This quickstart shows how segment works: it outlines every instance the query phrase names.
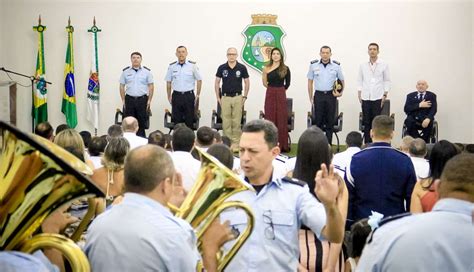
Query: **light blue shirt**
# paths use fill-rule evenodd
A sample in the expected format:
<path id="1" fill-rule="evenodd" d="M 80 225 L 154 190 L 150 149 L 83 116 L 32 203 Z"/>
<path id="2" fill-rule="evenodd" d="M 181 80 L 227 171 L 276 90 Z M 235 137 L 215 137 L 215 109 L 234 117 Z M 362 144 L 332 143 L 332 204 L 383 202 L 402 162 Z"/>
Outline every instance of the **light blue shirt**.
<path id="1" fill-rule="evenodd" d="M 123 70 L 120 79 L 120 84 L 127 86 L 125 91 L 127 95 L 137 97 L 145 95 L 148 95 L 148 85 L 153 83 L 153 77 L 149 69 L 145 67 L 140 67 L 136 72 L 132 67 L 128 67 Z"/>
<path id="2" fill-rule="evenodd" d="M 202 77 L 196 64 L 197 63 L 187 60 L 182 64 L 178 62 L 174 62 L 169 65 L 165 80 L 172 83 L 172 88 L 174 91 L 183 92 L 194 90 L 195 86 L 195 80 L 202 80 Z"/>
<path id="3" fill-rule="evenodd" d="M 337 61 L 330 60 L 326 66 L 320 61 L 316 60 L 311 62 L 307 76 L 307 78 L 314 81 L 314 89 L 317 91 L 328 91 L 333 89 L 334 82 L 338 79 L 342 81 L 344 78 L 340 65 Z"/>
<path id="4" fill-rule="evenodd" d="M 474 231 L 473 224 L 474 204 L 470 202 L 449 198 L 441 199 L 436 203 L 431 212 L 405 217 L 388 223 L 382 226 L 374 232 L 372 239 L 365 247 L 356 271 L 473 271 L 474 265 Z"/>
<path id="5" fill-rule="evenodd" d="M 126 193 L 123 202 L 106 211 L 94 220 L 87 233 L 85 252 L 89 259 L 92 271 L 196 271 L 196 267 L 200 258 L 196 245 L 197 238 L 194 231 L 188 223 L 178 218 L 174 217 L 168 209 L 152 199 L 142 195 L 133 193 Z"/>
<path id="6" fill-rule="evenodd" d="M 40 272 L 56 272 L 60 270 L 48 260 L 41 250 L 38 250 L 31 254 L 15 251 L 4 251 L 0 252 L 0 271 L 5 272 L 31 271 Z"/>
<path id="7" fill-rule="evenodd" d="M 255 225 L 252 233 L 226 269 L 226 271 L 296 271 L 299 261 L 299 248 L 298 233 L 302 223 L 312 229 L 315 234 L 320 237 L 322 229 L 326 223 L 326 214 L 323 206 L 314 196 L 310 194 L 307 186 L 302 186 L 278 179 L 274 179 L 263 188 L 258 195 L 254 192 L 248 191 L 238 193 L 228 199 L 242 201 L 252 208 L 255 218 Z M 221 221 L 229 220 L 231 227 L 238 229 L 241 234 L 247 225 L 247 217 L 243 210 L 225 210 L 221 215 Z M 225 245 L 227 251 L 230 247 L 230 242 Z"/>

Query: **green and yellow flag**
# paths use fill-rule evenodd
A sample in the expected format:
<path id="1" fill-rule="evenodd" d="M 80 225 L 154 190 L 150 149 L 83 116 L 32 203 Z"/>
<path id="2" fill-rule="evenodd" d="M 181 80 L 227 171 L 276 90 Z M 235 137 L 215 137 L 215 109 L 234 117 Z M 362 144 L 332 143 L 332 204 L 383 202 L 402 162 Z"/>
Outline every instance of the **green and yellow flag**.
<path id="1" fill-rule="evenodd" d="M 74 28 L 70 24 L 70 18 L 68 25 L 66 28 L 68 35 L 68 42 L 66 55 L 64 75 L 64 88 L 62 104 L 62 112 L 65 116 L 67 125 L 71 128 L 75 128 L 77 125 L 77 115 L 76 104 L 75 91 L 74 68 L 73 45 L 73 36 Z"/>
<path id="2" fill-rule="evenodd" d="M 36 70 L 35 74 L 36 82 L 33 95 L 32 116 L 34 121 L 34 125 L 48 120 L 47 101 L 47 89 L 45 77 L 45 72 L 44 43 L 43 33 L 46 29 L 46 26 L 41 25 L 41 17 L 39 17 L 38 25 L 33 27 L 34 31 L 38 32 L 38 49 L 36 66 Z"/>

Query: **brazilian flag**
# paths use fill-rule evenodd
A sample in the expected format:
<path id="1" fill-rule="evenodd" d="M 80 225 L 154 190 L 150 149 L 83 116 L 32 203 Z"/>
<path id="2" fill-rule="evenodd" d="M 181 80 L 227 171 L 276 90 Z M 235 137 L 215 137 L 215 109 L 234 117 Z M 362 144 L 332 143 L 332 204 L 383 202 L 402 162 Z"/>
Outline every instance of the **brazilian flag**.
<path id="1" fill-rule="evenodd" d="M 36 78 L 34 91 L 33 96 L 33 102 L 32 113 L 35 125 L 44 122 L 48 120 L 47 101 L 47 88 L 45 79 L 45 75 L 46 69 L 45 69 L 44 46 L 43 33 L 47 28 L 39 23 L 38 26 L 34 26 L 33 29 L 38 32 L 38 49 L 36 66 L 35 77 Z"/>
<path id="2" fill-rule="evenodd" d="M 74 68 L 73 45 L 73 34 L 74 28 L 69 24 L 66 28 L 68 35 L 68 42 L 66 56 L 64 75 L 64 88 L 62 104 L 62 112 L 65 116 L 67 125 L 71 128 L 75 128 L 77 125 L 77 113 L 76 106 L 75 89 Z"/>

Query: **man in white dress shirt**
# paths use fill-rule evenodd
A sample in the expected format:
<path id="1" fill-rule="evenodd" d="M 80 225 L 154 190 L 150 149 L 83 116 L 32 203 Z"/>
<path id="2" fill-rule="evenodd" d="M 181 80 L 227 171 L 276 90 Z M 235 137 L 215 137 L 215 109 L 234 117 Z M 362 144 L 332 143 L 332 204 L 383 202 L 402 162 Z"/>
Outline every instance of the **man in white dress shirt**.
<path id="1" fill-rule="evenodd" d="M 130 146 L 130 150 L 140 146 L 145 145 L 149 142 L 147 139 L 136 135 L 139 129 L 139 127 L 137 119 L 131 116 L 128 117 L 124 118 L 122 121 L 123 137 L 129 141 Z"/>
<path id="2" fill-rule="evenodd" d="M 366 144 L 372 142 L 370 136 L 371 125 L 373 118 L 381 113 L 381 109 L 390 89 L 391 82 L 390 77 L 388 64 L 378 59 L 379 47 L 377 43 L 370 43 L 368 47 L 369 61 L 365 62 L 360 65 L 357 83 L 358 87 L 358 97 L 362 107 L 364 130 L 364 140 Z"/>
<path id="3" fill-rule="evenodd" d="M 414 166 L 416 175 L 418 180 L 421 179 L 429 177 L 430 169 L 429 163 L 425 158 L 427 151 L 426 144 L 424 140 L 420 138 L 418 138 L 413 140 L 409 147 L 409 154 Z"/>
<path id="4" fill-rule="evenodd" d="M 350 163 L 353 155 L 361 150 L 362 142 L 363 141 L 362 136 L 359 132 L 355 131 L 351 131 L 346 137 L 347 149 L 343 152 L 338 153 L 334 155 L 332 163 L 333 163 L 335 171 L 342 177 L 344 177 L 346 170 L 346 168 L 350 166 Z"/>
<path id="5" fill-rule="evenodd" d="M 175 168 L 177 172 L 181 173 L 183 182 L 183 186 L 186 191 L 189 192 L 196 179 L 201 166 L 201 162 L 197 160 L 192 156 L 191 152 L 193 148 L 195 141 L 195 135 L 193 131 L 189 128 L 184 126 L 174 130 L 171 143 L 173 150 L 171 154 Z"/>

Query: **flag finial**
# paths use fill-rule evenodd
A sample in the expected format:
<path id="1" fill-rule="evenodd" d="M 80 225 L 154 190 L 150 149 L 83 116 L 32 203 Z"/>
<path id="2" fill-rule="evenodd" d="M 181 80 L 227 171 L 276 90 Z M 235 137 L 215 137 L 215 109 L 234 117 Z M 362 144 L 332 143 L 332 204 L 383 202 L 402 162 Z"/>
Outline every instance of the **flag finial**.
<path id="1" fill-rule="evenodd" d="M 68 22 L 68 26 L 71 26 L 71 20 L 69 15 Z"/>
<path id="2" fill-rule="evenodd" d="M 93 21 L 93 26 L 96 26 L 96 20 L 95 15 Z"/>
<path id="3" fill-rule="evenodd" d="M 41 25 L 41 15 L 39 15 L 38 21 L 38 25 Z"/>

